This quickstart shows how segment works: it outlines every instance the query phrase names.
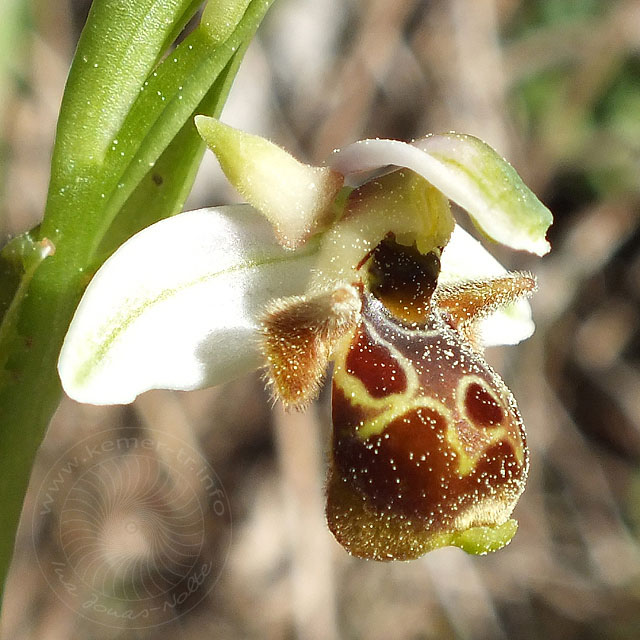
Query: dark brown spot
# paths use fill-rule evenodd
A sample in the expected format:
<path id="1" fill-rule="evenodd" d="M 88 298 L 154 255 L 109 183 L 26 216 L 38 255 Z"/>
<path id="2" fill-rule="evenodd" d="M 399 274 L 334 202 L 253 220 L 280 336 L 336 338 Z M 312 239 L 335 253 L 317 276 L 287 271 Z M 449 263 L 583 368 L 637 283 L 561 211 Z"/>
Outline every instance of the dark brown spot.
<path id="1" fill-rule="evenodd" d="M 376 508 L 382 510 L 391 509 L 394 513 L 431 520 L 439 509 L 439 504 L 446 499 L 447 486 L 452 474 L 450 467 L 452 461 L 443 443 L 442 435 L 446 429 L 446 422 L 443 416 L 430 408 L 417 408 L 389 423 L 381 435 L 370 437 L 364 442 L 355 437 L 334 437 L 334 459 L 342 477 L 346 477 L 356 488 L 369 497 Z"/>
<path id="2" fill-rule="evenodd" d="M 476 382 L 472 382 L 467 388 L 464 401 L 466 412 L 468 417 L 475 425 L 484 427 L 493 426 L 502 422 L 504 415 L 503 409 L 493 396 L 483 386 Z"/>
<path id="3" fill-rule="evenodd" d="M 428 317 L 430 301 L 436 286 L 441 263 L 435 253 L 421 254 L 415 246 L 399 245 L 392 236 L 384 240 L 376 247 L 368 270 L 371 291 L 396 318 L 408 323 L 424 323 Z"/>
<path id="4" fill-rule="evenodd" d="M 526 464 L 519 463 L 513 447 L 509 442 L 501 441 L 489 447 L 481 455 L 474 468 L 466 475 L 459 475 L 459 458 L 446 439 L 447 423 L 445 417 L 430 408 L 423 407 L 414 409 L 390 422 L 381 434 L 362 441 L 355 435 L 351 435 L 335 423 L 333 447 L 334 468 L 343 482 L 359 494 L 382 516 L 399 516 L 423 522 L 433 531 L 449 530 L 455 520 L 466 508 L 488 502 L 487 513 L 478 512 L 476 524 L 490 524 L 492 515 L 490 504 L 516 495 L 521 490 Z"/>
<path id="5" fill-rule="evenodd" d="M 158 186 L 162 185 L 164 181 L 162 176 L 158 173 L 154 172 L 152 175 L 152 179 L 154 183 Z"/>
<path id="6" fill-rule="evenodd" d="M 406 375 L 398 361 L 392 356 L 388 348 L 372 341 L 366 330 L 361 326 L 353 340 L 346 358 L 346 368 L 348 373 L 358 378 L 364 385 L 368 393 L 375 398 L 381 398 L 396 393 L 403 393 L 407 387 L 407 380 Z"/>

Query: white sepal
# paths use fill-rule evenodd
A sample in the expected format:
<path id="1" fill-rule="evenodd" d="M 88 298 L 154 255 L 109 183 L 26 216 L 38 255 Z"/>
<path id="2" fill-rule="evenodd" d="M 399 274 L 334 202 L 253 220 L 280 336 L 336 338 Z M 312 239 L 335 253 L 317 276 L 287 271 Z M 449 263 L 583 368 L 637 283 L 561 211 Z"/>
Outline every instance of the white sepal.
<path id="1" fill-rule="evenodd" d="M 551 213 L 524 184 L 512 166 L 485 143 L 472 136 L 451 133 L 426 137 L 411 144 L 393 140 L 376 139 L 359 141 L 333 153 L 328 163 L 334 170 L 346 175 L 393 165 L 410 169 L 421 175 L 444 194 L 467 211 L 478 228 L 491 239 L 516 249 L 522 249 L 540 255 L 547 253 L 550 247 L 544 236 L 552 221 Z"/>
<path id="2" fill-rule="evenodd" d="M 257 330 L 264 307 L 275 298 L 300 294 L 304 291 L 317 249 L 315 240 L 296 252 L 286 251 L 279 245 L 269 223 L 249 205 L 238 205 L 187 212 L 159 222 L 132 237 L 111 256 L 94 276 L 79 305 L 62 348 L 58 367 L 63 386 L 68 395 L 79 401 L 96 404 L 128 403 L 144 391 L 155 388 L 188 390 L 215 385 L 234 378 L 261 365 L 257 341 Z"/>

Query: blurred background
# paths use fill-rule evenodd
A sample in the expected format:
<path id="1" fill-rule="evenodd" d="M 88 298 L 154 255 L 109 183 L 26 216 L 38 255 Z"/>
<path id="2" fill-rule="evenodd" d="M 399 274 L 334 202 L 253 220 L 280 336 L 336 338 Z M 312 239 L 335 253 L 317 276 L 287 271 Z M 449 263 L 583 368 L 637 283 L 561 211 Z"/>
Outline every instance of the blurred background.
<path id="1" fill-rule="evenodd" d="M 532 303 L 538 331 L 519 347 L 492 350 L 486 355 L 514 391 L 527 426 L 532 457 L 529 484 L 514 513 L 521 527 L 510 547 L 488 557 L 471 557 L 456 549 L 442 549 L 411 563 L 382 564 L 352 559 L 334 541 L 324 523 L 323 491 L 329 430 L 329 396 L 325 391 L 308 413 L 286 415 L 270 402 L 259 373 L 215 389 L 190 393 L 149 392 L 131 406 L 91 407 L 64 400 L 50 427 L 34 470 L 6 594 L 3 628 L 6 639 L 144 638 L 299 639 L 623 639 L 640 637 L 640 4 L 631 0 L 278 0 L 249 50 L 222 118 L 228 123 L 267 136 L 309 162 L 321 162 L 332 149 L 364 137 L 410 138 L 453 129 L 483 138 L 508 159 L 555 215 L 551 254 L 542 259 L 497 250 L 505 266 L 535 271 L 540 287 Z M 43 211 L 57 113 L 73 50 L 90 5 L 90 0 L 4 0 L 0 12 L 0 230 L 3 240 L 38 223 Z M 186 208 L 226 203 L 237 199 L 208 153 Z M 204 478 L 215 478 L 222 502 L 209 500 Z M 78 445 L 90 441 L 92 455 L 80 456 Z"/>

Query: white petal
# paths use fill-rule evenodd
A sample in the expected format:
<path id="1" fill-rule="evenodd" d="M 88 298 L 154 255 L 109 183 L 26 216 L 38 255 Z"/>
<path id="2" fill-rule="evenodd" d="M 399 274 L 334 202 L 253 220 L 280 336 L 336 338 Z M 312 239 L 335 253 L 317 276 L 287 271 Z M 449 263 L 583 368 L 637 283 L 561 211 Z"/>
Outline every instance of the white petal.
<path id="1" fill-rule="evenodd" d="M 411 144 L 393 140 L 364 140 L 335 151 L 328 164 L 334 169 L 346 175 L 391 165 L 406 167 L 418 173 L 467 211 L 481 231 L 492 239 L 515 249 L 522 249 L 541 255 L 547 253 L 550 247 L 544 236 L 552 221 L 551 213 L 524 184 L 511 165 L 480 139 L 454 133 L 424 138 Z"/>
<path id="2" fill-rule="evenodd" d="M 264 215 L 271 223 L 281 244 L 288 248 L 294 249 L 304 244 L 311 235 L 327 227 L 335 215 L 331 205 L 343 184 L 343 176 L 327 167 L 314 167 L 300 162 L 284 150 L 264 138 L 244 132 L 224 124 L 214 118 L 200 115 L 195 117 L 196 127 L 210 149 L 215 153 L 228 180 L 246 200 Z"/>
<path id="3" fill-rule="evenodd" d="M 443 251 L 441 258 L 441 271 L 438 284 L 446 285 L 462 281 L 494 277 L 505 274 L 506 270 L 484 247 L 461 227 L 456 225 L 452 234 L 450 241 Z M 479 323 L 483 345 L 490 346 L 516 344 L 532 335 L 535 329 L 529 302 L 525 299 L 521 299 L 505 308 L 497 311 Z"/>
<path id="4" fill-rule="evenodd" d="M 159 222 L 131 237 L 98 271 L 86 291 L 77 310 L 64 343 L 59 362 L 59 372 L 65 391 L 75 400 L 97 404 L 130 403 L 139 393 L 154 388 L 188 390 L 218 384 L 261 365 L 255 333 L 263 308 L 273 298 L 299 294 L 304 291 L 317 249 L 317 242 L 311 242 L 297 252 L 286 251 L 277 242 L 269 223 L 247 204 L 188 212 Z"/>

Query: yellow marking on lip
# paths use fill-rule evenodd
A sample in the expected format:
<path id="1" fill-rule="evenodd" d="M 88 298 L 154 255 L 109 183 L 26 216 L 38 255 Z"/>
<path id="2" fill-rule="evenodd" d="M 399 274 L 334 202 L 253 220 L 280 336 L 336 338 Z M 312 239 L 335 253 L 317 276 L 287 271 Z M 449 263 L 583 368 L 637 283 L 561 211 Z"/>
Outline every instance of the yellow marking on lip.
<path id="1" fill-rule="evenodd" d="M 446 433 L 446 440 L 457 455 L 459 476 L 464 477 L 468 476 L 476 467 L 478 463 L 489 447 L 505 439 L 512 441 L 507 432 L 505 426 L 492 429 L 488 438 L 483 438 L 484 445 L 474 456 L 469 453 L 468 449 L 460 439 L 456 425 L 449 420 Z M 471 426 L 471 428 L 476 429 L 475 427 Z"/>
<path id="2" fill-rule="evenodd" d="M 364 422 L 355 429 L 358 439 L 363 441 L 372 436 L 380 435 L 389 424 L 410 411 L 421 408 L 428 408 L 438 413 L 448 423 L 444 435 L 447 444 L 457 460 L 457 472 L 460 477 L 468 476 L 476 467 L 488 448 L 504 440 L 512 445 L 517 461 L 521 466 L 524 462 L 523 442 L 516 436 L 512 435 L 505 424 L 498 424 L 490 429 L 480 430 L 467 418 L 464 400 L 467 387 L 475 381 L 497 401 L 505 413 L 505 420 L 512 414 L 510 406 L 504 407 L 503 397 L 498 397 L 483 378 L 470 374 L 462 376 L 456 391 L 456 408 L 459 418 L 480 434 L 484 444 L 475 454 L 471 454 L 468 447 L 461 440 L 453 413 L 446 405 L 432 397 L 419 394 L 420 386 L 418 376 L 412 362 L 398 351 L 391 343 L 383 339 L 367 320 L 362 320 L 372 342 L 384 346 L 406 375 L 407 387 L 404 392 L 391 394 L 380 398 L 372 397 L 361 380 L 356 376 L 349 374 L 346 369 L 346 361 L 353 335 L 344 338 L 336 352 L 341 355 L 336 359 L 333 376 L 334 381 L 353 405 L 381 412 L 373 418 Z"/>
<path id="3" fill-rule="evenodd" d="M 418 396 L 411 399 L 407 399 L 399 398 L 383 413 L 362 424 L 356 431 L 358 438 L 363 441 L 374 435 L 380 435 L 391 422 L 416 409 L 423 408 L 431 409 L 439 414 L 447 423 L 451 424 L 451 412 L 445 405 L 431 397 L 423 396 Z"/>
<path id="4" fill-rule="evenodd" d="M 353 336 L 344 339 L 336 350 L 339 356 L 335 361 L 333 376 L 334 383 L 341 389 L 349 401 L 354 405 L 374 410 L 386 410 L 382 415 L 391 415 L 395 407 L 408 405 L 407 403 L 416 393 L 419 387 L 419 382 L 417 374 L 410 360 L 404 356 L 390 343 L 382 339 L 368 321 L 364 320 L 364 324 L 372 342 L 385 347 L 406 376 L 407 386 L 405 391 L 377 398 L 372 397 L 361 380 L 356 376 L 348 373 L 346 369 L 346 361 Z M 380 416 L 364 424 L 366 425 L 381 424 L 377 433 L 381 433 L 385 425 L 380 422 Z M 376 434 L 376 427 L 370 426 L 370 433 L 362 439 Z M 358 433 L 365 428 L 361 426 Z"/>

